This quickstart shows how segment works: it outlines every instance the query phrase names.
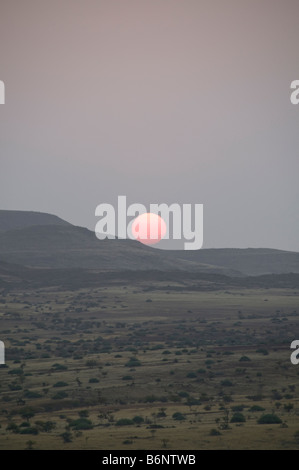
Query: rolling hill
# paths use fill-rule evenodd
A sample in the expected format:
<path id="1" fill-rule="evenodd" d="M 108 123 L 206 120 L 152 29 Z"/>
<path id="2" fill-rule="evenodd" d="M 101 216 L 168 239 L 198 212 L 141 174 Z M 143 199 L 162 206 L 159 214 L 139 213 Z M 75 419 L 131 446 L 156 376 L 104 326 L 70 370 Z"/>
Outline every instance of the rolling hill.
<path id="1" fill-rule="evenodd" d="M 0 232 L 10 230 L 32 226 L 39 225 L 59 225 L 68 226 L 72 224 L 70 224 L 62 219 L 54 215 L 45 213 L 30 211 L 4 210 L 0 210 Z"/>
<path id="2" fill-rule="evenodd" d="M 129 240 L 98 240 L 94 233 L 85 228 L 68 225 L 34 225 L 0 232 L 0 260 L 32 267 L 57 268 L 80 268 L 107 271 L 138 270 L 182 271 L 193 271 L 222 273 L 230 275 L 237 274 L 233 270 L 220 267 L 215 267 L 190 260 L 179 259 L 171 254 L 161 250 L 154 250 L 135 241 Z"/>
<path id="3" fill-rule="evenodd" d="M 177 256 L 181 259 L 202 263 L 208 263 L 215 266 L 221 266 L 241 272 L 246 275 L 254 276 L 268 274 L 299 273 L 299 253 L 273 249 L 259 248 L 249 248 L 247 249 L 204 249 L 196 251 L 183 251 L 177 252 Z"/>
<path id="4" fill-rule="evenodd" d="M 173 251 L 153 249 L 136 241 L 128 240 L 98 240 L 93 232 L 85 228 L 75 226 L 53 215 L 44 213 L 20 211 L 8 211 L 0 210 L 0 261 L 31 267 L 59 269 L 71 269 L 76 268 L 106 271 L 126 271 L 130 270 L 143 271 L 149 270 L 169 272 L 174 271 L 194 272 L 232 276 L 253 276 L 273 274 L 299 273 L 299 253 L 270 249 L 203 249 L 196 251 Z"/>

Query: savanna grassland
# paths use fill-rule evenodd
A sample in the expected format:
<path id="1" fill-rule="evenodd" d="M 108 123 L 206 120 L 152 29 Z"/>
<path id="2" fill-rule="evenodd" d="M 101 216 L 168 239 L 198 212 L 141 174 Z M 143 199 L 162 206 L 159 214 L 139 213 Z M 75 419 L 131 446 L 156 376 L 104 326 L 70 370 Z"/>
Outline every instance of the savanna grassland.
<path id="1" fill-rule="evenodd" d="M 295 449 L 299 447 L 299 367 L 290 362 L 290 343 L 299 336 L 299 289 L 232 286 L 215 286 L 211 283 L 197 283 L 193 280 L 177 281 L 145 280 L 141 277 L 130 281 L 122 279 L 82 288 L 50 287 L 2 289 L 0 296 L 0 338 L 6 346 L 6 366 L 0 367 L 0 449 L 191 449 Z"/>

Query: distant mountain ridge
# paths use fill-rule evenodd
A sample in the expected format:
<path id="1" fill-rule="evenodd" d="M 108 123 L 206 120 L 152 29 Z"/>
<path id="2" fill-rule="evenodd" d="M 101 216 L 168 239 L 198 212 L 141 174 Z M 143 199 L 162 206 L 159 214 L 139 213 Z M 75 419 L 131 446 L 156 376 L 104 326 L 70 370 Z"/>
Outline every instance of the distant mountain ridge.
<path id="1" fill-rule="evenodd" d="M 222 266 L 239 271 L 245 274 L 253 276 L 271 274 L 294 273 L 299 273 L 299 253 L 274 249 L 260 248 L 234 249 L 236 248 L 220 248 L 218 249 L 206 249 L 198 250 L 193 252 L 189 251 L 180 252 L 178 256 L 182 259 L 188 260 L 192 259 L 193 262 L 208 263 L 217 266 Z"/>
<path id="2" fill-rule="evenodd" d="M 71 224 L 60 218 L 54 215 L 40 212 L 28 211 L 6 210 L 0 210 L 0 231 L 14 230 L 15 229 L 38 225 L 61 225 L 66 226 Z"/>
<path id="3" fill-rule="evenodd" d="M 240 273 L 220 267 L 215 268 L 211 266 L 189 260 L 179 259 L 162 250 L 155 250 L 136 241 L 130 240 L 112 240 L 106 239 L 101 241 L 97 239 L 94 233 L 85 228 L 68 225 L 37 225 L 0 232 L 0 260 L 11 263 L 34 267 L 61 268 L 79 268 L 111 271 L 128 270 L 138 270 L 185 271 L 215 272 L 231 275 Z"/>
<path id="4" fill-rule="evenodd" d="M 71 269 L 76 268 L 106 271 L 115 271 L 134 270 L 138 271 L 155 270 L 167 272 L 176 271 L 195 272 L 213 274 L 219 274 L 233 277 L 278 274 L 299 273 L 299 253 L 270 249 L 204 249 L 192 251 L 174 251 L 154 249 L 132 240 L 98 240 L 93 232 L 85 228 L 75 226 L 53 215 L 44 213 L 21 211 L 8 211 L 0 210 L 0 261 L 36 268 Z"/>

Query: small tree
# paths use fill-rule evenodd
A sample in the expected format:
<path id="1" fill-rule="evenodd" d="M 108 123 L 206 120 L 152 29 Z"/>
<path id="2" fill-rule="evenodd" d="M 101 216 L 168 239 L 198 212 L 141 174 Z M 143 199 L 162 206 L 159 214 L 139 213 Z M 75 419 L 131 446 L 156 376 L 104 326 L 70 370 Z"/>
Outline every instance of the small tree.
<path id="1" fill-rule="evenodd" d="M 163 448 L 167 448 L 168 447 L 169 439 L 162 439 L 162 446 Z"/>
<path id="2" fill-rule="evenodd" d="M 30 440 L 26 442 L 26 450 L 33 450 L 33 446 L 35 443 L 35 441 Z"/>
<path id="3" fill-rule="evenodd" d="M 228 408 L 224 408 L 224 417 L 222 418 L 222 422 L 219 427 L 223 430 L 227 430 L 230 429 L 229 424 L 229 410 Z"/>
<path id="4" fill-rule="evenodd" d="M 31 408 L 25 408 L 27 409 L 23 409 L 20 413 L 21 417 L 27 420 L 28 423 L 29 421 L 29 419 L 35 416 L 35 414 Z"/>
<path id="5" fill-rule="evenodd" d="M 72 442 L 72 434 L 68 431 L 65 432 L 60 435 L 63 439 L 64 444 L 65 443 L 69 443 Z"/>
<path id="6" fill-rule="evenodd" d="M 294 407 L 294 405 L 290 403 L 288 404 L 284 404 L 284 407 L 285 411 L 290 412 Z"/>

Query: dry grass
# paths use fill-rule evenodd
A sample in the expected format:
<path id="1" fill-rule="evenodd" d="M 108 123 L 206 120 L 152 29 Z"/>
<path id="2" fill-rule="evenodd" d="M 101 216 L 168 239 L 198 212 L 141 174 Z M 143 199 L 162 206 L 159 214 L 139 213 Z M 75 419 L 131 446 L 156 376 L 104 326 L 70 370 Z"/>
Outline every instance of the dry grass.
<path id="1" fill-rule="evenodd" d="M 140 281 L 136 284 L 123 283 L 109 287 L 64 291 L 55 288 L 24 292 L 16 290 L 0 294 L 0 338 L 6 345 L 7 368 L 0 369 L 1 384 L 0 389 L 0 449 L 25 449 L 29 440 L 36 449 L 230 449 L 297 449 L 295 432 L 299 430 L 298 407 L 299 394 L 296 387 L 299 369 L 291 364 L 289 347 L 299 326 L 299 317 L 296 311 L 299 291 L 284 289 L 252 289 L 198 290 L 187 283 L 148 283 Z M 35 435 L 15 433 L 6 429 L 10 422 L 16 423 L 19 431 L 27 428 L 20 425 L 26 421 L 20 414 L 24 407 L 31 407 L 36 415 L 28 419 L 31 427 L 36 427 L 36 421 L 55 421 L 55 429 Z M 252 405 L 264 407 L 266 413 L 276 413 L 281 419 L 283 424 L 259 425 L 257 420 L 263 412 L 250 412 Z M 77 419 L 81 410 L 87 410 L 93 428 L 76 432 L 70 425 L 71 420 Z M 229 423 L 228 429 L 224 429 L 226 412 L 230 422 L 234 407 L 243 405 L 244 423 Z M 130 419 L 141 415 L 145 422 L 118 427 L 117 421 L 123 418 Z M 60 434 L 70 431 L 72 441 L 66 444 Z M 132 357 L 140 361 L 140 366 L 126 366 Z M 172 418 L 178 411 L 186 418 L 180 422 Z M 67 397 L 54 399 L 55 393 L 66 391 Z M 63 387 L 53 387 L 59 380 L 67 384 Z M 211 429 L 217 429 L 221 435 L 210 435 Z M 12 374 L 12 370 L 22 368 L 22 374 Z M 54 364 L 65 366 L 66 370 L 58 370 Z M 287 404 L 294 405 L 290 412 L 285 409 Z M 239 361 L 245 355 L 251 361 Z M 258 350 L 268 350 L 265 355 Z M 123 376 L 133 377 L 124 381 Z"/>

